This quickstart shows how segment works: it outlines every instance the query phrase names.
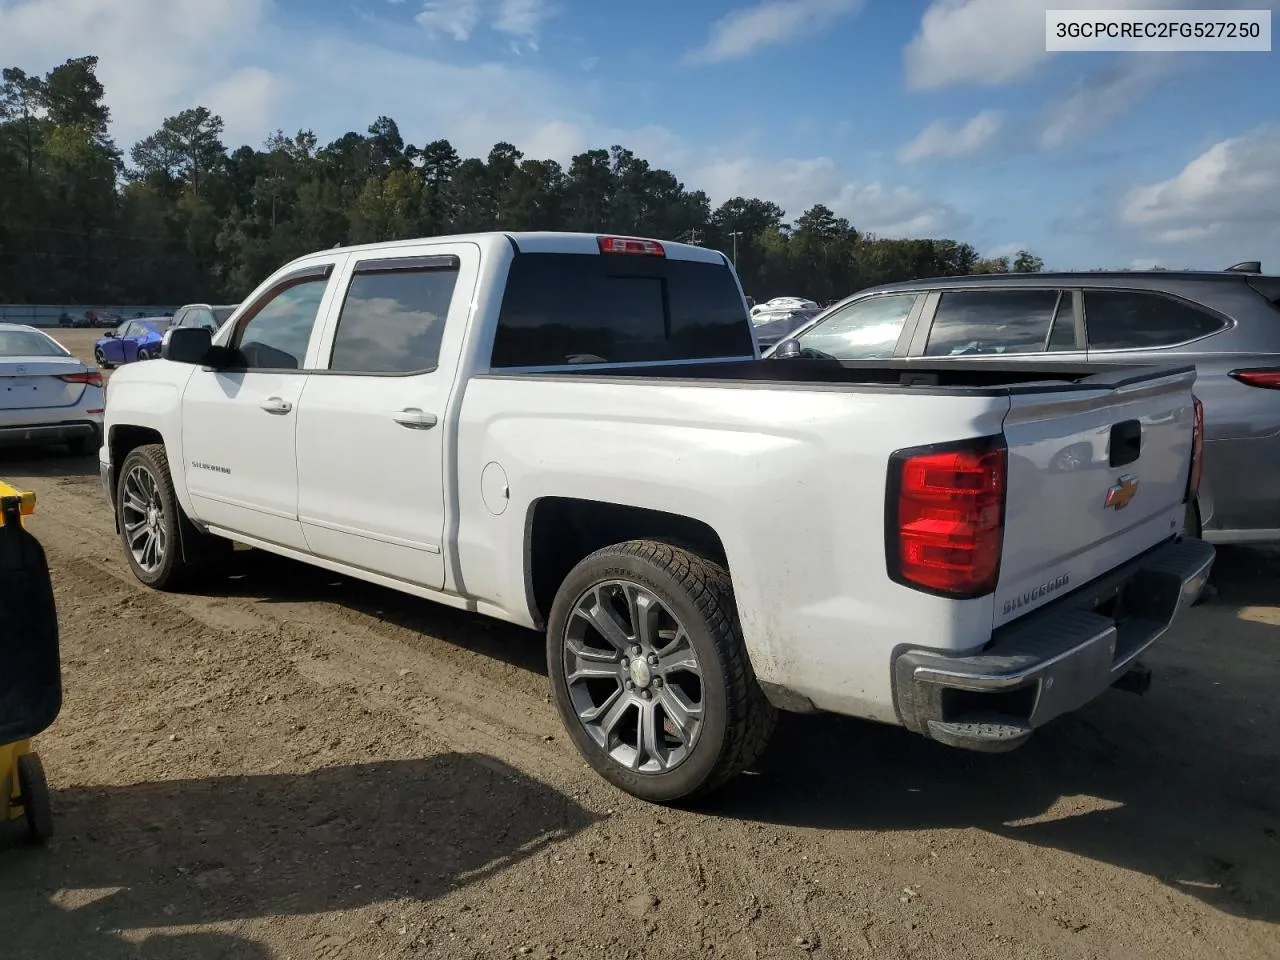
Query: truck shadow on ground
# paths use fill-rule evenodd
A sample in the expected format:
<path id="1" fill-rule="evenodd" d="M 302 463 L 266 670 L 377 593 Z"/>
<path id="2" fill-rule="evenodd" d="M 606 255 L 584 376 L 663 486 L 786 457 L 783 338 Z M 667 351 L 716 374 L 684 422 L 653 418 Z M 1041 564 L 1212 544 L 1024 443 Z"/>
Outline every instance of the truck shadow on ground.
<path id="1" fill-rule="evenodd" d="M 596 817 L 564 795 L 485 755 L 446 754 L 423 759 L 333 767 L 302 774 L 239 776 L 64 790 L 55 795 L 58 834 L 47 848 L 31 848 L 0 838 L 0 936 L 6 960 L 64 957 L 124 958 L 267 957 L 258 945 L 222 935 L 154 936 L 143 950 L 109 931 L 126 930 L 145 935 L 150 929 L 352 909 L 404 899 L 425 901 L 492 874 L 588 827 Z M 73 910 L 60 902 L 77 891 L 94 892 Z"/>
<path id="2" fill-rule="evenodd" d="M 542 634 L 474 613 L 438 604 L 257 550 L 237 551 L 224 575 L 198 591 L 210 597 L 235 597 L 267 604 L 321 602 L 337 604 L 349 610 L 420 635 L 425 635 L 540 675 L 546 675 L 545 641 Z"/>
<path id="3" fill-rule="evenodd" d="M 1280 627 L 1238 618 L 1244 606 L 1280 604 L 1280 557 L 1255 551 L 1223 549 L 1219 597 L 1193 610 L 1146 658 L 1155 671 L 1156 685 L 1143 699 L 1117 691 L 1039 731 L 1026 748 L 1005 756 L 989 756 L 952 750 L 899 730 L 830 716 L 784 716 L 776 741 L 761 768 L 701 807 L 706 814 L 847 832 L 976 828 L 1036 846 L 1053 848 L 1144 873 L 1227 913 L 1280 922 L 1280 707 L 1274 694 L 1280 684 Z M 540 635 L 250 551 L 238 559 L 239 571 L 216 591 L 273 602 L 328 601 L 538 673 L 546 672 Z"/>

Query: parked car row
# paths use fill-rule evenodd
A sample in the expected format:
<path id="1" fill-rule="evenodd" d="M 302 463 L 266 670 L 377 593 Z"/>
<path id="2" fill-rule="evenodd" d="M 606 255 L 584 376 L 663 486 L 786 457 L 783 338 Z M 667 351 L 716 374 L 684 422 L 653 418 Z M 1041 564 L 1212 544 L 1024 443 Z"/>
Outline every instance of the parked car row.
<path id="1" fill-rule="evenodd" d="M 1198 499 L 1188 510 L 1188 529 L 1214 543 L 1280 543 L 1280 401 L 1280 281 L 1280 277 L 1262 275 L 1259 262 L 1247 262 L 1222 271 L 1175 271 L 988 275 L 919 280 L 864 289 L 799 326 L 770 352 L 772 357 L 808 356 L 853 361 L 894 358 L 928 362 L 1021 364 L 1066 363 L 1191 363 L 1198 369 L 1196 391 L 1204 410 L 1204 475 Z M 1088 447 L 1065 451 L 1063 462 L 1086 470 L 1105 463 L 1108 455 L 1106 432 L 1100 430 Z"/>
<path id="2" fill-rule="evenodd" d="M 72 353 L 41 329 L 25 324 L 0 323 L 0 446 L 67 445 L 73 454 L 84 456 L 97 451 L 101 443 L 105 393 L 104 374 L 74 357 Z M 215 330 L 234 312 L 235 306 L 192 304 L 181 308 L 175 316 L 142 317 L 123 321 L 94 344 L 94 357 L 98 367 L 105 369 L 159 357 L 164 332 L 171 327 Z M 98 323 L 102 318 L 88 310 L 83 317 L 74 319 L 64 313 L 62 326 L 83 327 Z"/>
<path id="3" fill-rule="evenodd" d="M 149 360 L 158 357 L 164 332 L 171 328 L 199 328 L 215 331 L 235 311 L 235 305 L 190 304 L 181 308 L 171 317 L 147 317 L 126 321 L 97 341 L 94 350 L 95 359 L 100 367 L 107 369 L 131 362 Z"/>
<path id="4" fill-rule="evenodd" d="M 276 270 L 215 333 L 203 325 L 171 327 L 156 362 L 128 365 L 112 377 L 99 468 L 127 561 L 138 580 L 156 589 L 180 590 L 218 566 L 237 542 L 431 600 L 545 631 L 551 693 L 573 745 L 606 780 L 657 803 L 695 796 L 726 783 L 762 755 L 781 710 L 834 712 L 890 723 L 954 747 L 999 752 L 1024 744 L 1036 728 L 1116 687 L 1140 692 L 1151 679 L 1140 658 L 1203 588 L 1215 553 L 1183 530 L 1187 505 L 1196 494 L 1201 434 L 1192 364 L 1102 366 L 1043 357 L 972 361 L 895 352 L 933 294 L 908 289 L 849 303 L 856 318 L 812 327 L 780 358 L 762 363 L 741 288 L 727 257 L 702 247 L 629 237 L 547 233 L 494 233 L 322 250 Z M 1075 447 L 1089 466 L 1064 470 L 1059 451 Z M 858 350 L 877 359 L 837 360 Z"/>

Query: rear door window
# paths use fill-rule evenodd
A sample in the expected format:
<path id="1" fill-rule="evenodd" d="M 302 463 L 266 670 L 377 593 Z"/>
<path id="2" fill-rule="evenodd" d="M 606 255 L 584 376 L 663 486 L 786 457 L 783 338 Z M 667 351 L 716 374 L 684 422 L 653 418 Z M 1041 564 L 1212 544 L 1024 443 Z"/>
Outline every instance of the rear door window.
<path id="1" fill-rule="evenodd" d="M 1159 348 L 1194 340 L 1221 330 L 1227 322 L 1217 316 L 1183 301 L 1155 293 L 1130 291 L 1086 290 L 1084 294 L 1085 319 L 1089 348 L 1093 350 Z"/>
<path id="2" fill-rule="evenodd" d="M 750 357 L 755 349 L 743 300 L 730 269 L 725 264 L 626 254 L 521 253 L 513 258 L 505 290 L 492 353 L 492 367 L 560 366 L 588 363 L 620 363 Z"/>
<path id="3" fill-rule="evenodd" d="M 1051 349 L 1075 349 L 1075 337 L 1070 294 L 1055 290 L 1033 289 L 949 291 L 941 293 L 925 352 L 926 356 L 935 357 L 1039 353 Z"/>
<path id="4" fill-rule="evenodd" d="M 361 374 L 399 374 L 430 371 L 437 367 L 443 330 L 459 274 L 460 260 L 453 255 L 362 262 L 357 265 L 340 312 L 329 365 L 331 371 Z"/>

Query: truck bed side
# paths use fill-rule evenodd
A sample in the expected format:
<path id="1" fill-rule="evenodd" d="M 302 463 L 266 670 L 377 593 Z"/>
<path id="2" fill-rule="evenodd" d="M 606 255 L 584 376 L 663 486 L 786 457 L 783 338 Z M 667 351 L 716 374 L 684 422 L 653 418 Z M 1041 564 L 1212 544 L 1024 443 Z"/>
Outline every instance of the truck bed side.
<path id="1" fill-rule="evenodd" d="M 526 575 L 535 515 L 548 498 L 569 498 L 677 514 L 709 526 L 724 546 L 751 660 L 760 679 L 823 700 L 816 705 L 893 721 L 888 656 L 896 644 L 917 642 L 922 632 L 948 648 L 963 649 L 990 636 L 993 598 L 960 601 L 927 596 L 886 580 L 882 522 L 888 457 L 899 447 L 998 433 L 1010 405 L 1008 397 L 970 397 L 708 385 L 479 376 L 467 383 L 458 432 L 458 537 L 453 568 L 455 589 L 510 610 L 527 610 L 530 624 L 542 614 Z M 832 675 L 848 678 L 833 696 L 829 691 Z M 860 624 L 861 635 L 850 635 L 848 624 Z"/>

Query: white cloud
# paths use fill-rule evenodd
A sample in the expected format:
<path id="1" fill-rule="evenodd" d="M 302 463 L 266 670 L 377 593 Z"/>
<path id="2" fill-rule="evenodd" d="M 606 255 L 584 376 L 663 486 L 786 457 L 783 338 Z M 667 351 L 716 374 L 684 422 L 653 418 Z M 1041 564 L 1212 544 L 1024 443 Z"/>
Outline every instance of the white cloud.
<path id="1" fill-rule="evenodd" d="M 830 22 L 859 10 L 865 0 L 763 0 L 755 5 L 734 10 L 713 23 L 707 43 L 686 55 L 686 63 L 711 63 L 743 58 L 766 46 L 785 43 L 817 31 Z"/>
<path id="2" fill-rule="evenodd" d="M 1175 177 L 1157 183 L 1132 189 L 1124 198 L 1120 210 L 1121 222 L 1154 241 L 1179 244 L 1212 238 L 1226 245 L 1262 242 L 1275 239 L 1280 221 L 1280 131 L 1264 130 L 1218 142 L 1187 164 Z"/>
<path id="3" fill-rule="evenodd" d="M 225 117 L 228 145 L 260 144 L 273 129 L 313 128 L 322 144 L 349 130 L 362 130 L 380 114 L 396 118 L 406 139 L 418 143 L 446 136 L 464 156 L 484 156 L 496 141 L 511 141 L 531 158 L 567 161 L 584 149 L 622 143 L 656 166 L 669 169 L 691 189 L 704 189 L 716 205 L 738 194 L 779 202 L 792 220 L 814 203 L 824 203 L 862 230 L 888 236 L 936 235 L 960 229 L 966 221 L 953 207 L 913 190 L 851 177 L 833 157 L 754 159 L 750 138 L 708 146 L 691 143 L 664 127 L 629 128 L 601 121 L 592 89 L 572 74 L 562 82 L 543 72 L 493 62 L 459 66 L 362 42 L 344 35 L 273 18 L 265 0 L 129 0 L 0 0 L 0 35 L 25 52 L 24 67 L 37 72 L 87 50 L 102 50 L 100 71 L 113 117 L 112 132 L 123 149 L 156 129 L 164 117 L 201 102 Z M 423 91 L 450 91 L 450 96 L 423 96 Z"/>
<path id="4" fill-rule="evenodd" d="M 1051 104 L 1046 113 L 1039 140 L 1043 149 L 1054 149 L 1069 143 L 1085 134 L 1098 130 L 1122 116 L 1138 104 L 1168 76 L 1174 67 L 1173 55 L 1150 53 L 1132 54 L 1117 61 L 1111 68 L 1082 79 L 1070 93 Z"/>
<path id="5" fill-rule="evenodd" d="M 481 0 L 426 0 L 423 5 L 423 10 L 416 15 L 415 21 L 433 36 L 445 34 L 460 42 L 468 41 L 479 24 L 481 17 Z"/>
<path id="6" fill-rule="evenodd" d="M 224 138 L 229 144 L 259 139 L 261 131 L 269 128 L 273 118 L 278 114 L 278 105 L 287 94 L 287 82 L 261 67 L 246 67 L 235 72 L 209 89 L 201 99 L 210 110 L 224 119 Z"/>
<path id="7" fill-rule="evenodd" d="M 994 247 L 988 250 L 985 256 L 992 259 L 1009 258 L 1015 258 L 1020 251 L 1027 249 L 1027 245 L 1019 243 L 1006 243 Z"/>
<path id="8" fill-rule="evenodd" d="M 491 28 L 514 39 L 517 52 L 522 44 L 536 50 L 542 25 L 556 12 L 550 0 L 424 0 L 422 11 L 415 17 L 416 22 L 434 36 L 446 35 L 459 42 L 468 41 L 480 25 L 487 21 Z"/>
<path id="9" fill-rule="evenodd" d="M 100 54 L 98 77 L 107 89 L 115 134 L 126 145 L 156 130 L 164 116 L 199 102 L 234 72 L 234 52 L 261 27 L 268 0 L 128 0 L 0 0 L 0 33 L 9 64 L 21 53 L 20 64 L 30 72 L 44 72 L 66 59 L 92 52 Z"/>
<path id="10" fill-rule="evenodd" d="M 942 121 L 936 121 L 925 128 L 910 142 L 902 147 L 897 155 L 901 162 L 911 163 L 930 158 L 954 158 L 976 154 L 992 142 L 1002 129 L 1003 117 L 999 111 L 984 110 L 954 130 Z"/>
<path id="11" fill-rule="evenodd" d="M 536 41 L 543 23 L 553 15 L 554 11 L 548 0 L 499 0 L 494 23 L 494 30 L 529 41 Z"/>
<path id="12" fill-rule="evenodd" d="M 1138 9 L 1152 7 L 1148 0 L 968 0 L 933 0 L 923 15 L 919 29 L 904 51 L 907 85 L 913 89 L 928 89 L 968 83 L 992 85 L 1006 83 L 1026 76 L 1050 56 L 1045 49 L 1045 11 L 1051 9 Z M 1202 6 L 1211 6 L 1218 0 L 1160 0 L 1161 8 L 1177 8 L 1196 2 Z"/>

